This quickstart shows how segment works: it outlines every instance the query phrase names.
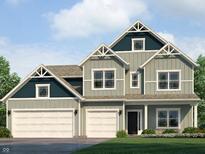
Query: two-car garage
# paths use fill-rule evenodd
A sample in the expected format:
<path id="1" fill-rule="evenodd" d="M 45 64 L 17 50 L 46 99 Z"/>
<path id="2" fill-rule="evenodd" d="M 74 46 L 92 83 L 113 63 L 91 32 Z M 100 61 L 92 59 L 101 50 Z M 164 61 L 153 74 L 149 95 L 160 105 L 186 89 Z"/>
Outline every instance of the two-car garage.
<path id="1" fill-rule="evenodd" d="M 12 133 L 13 137 L 22 138 L 70 138 L 74 136 L 75 127 L 74 126 L 74 113 L 73 109 L 15 109 L 13 110 L 12 111 Z"/>

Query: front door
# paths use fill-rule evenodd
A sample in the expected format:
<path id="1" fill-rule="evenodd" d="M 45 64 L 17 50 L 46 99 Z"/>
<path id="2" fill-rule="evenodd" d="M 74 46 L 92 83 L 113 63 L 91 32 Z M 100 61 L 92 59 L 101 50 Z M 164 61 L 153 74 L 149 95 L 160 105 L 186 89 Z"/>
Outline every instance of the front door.
<path id="1" fill-rule="evenodd" d="M 138 120 L 137 122 L 138 118 L 138 112 L 128 112 L 128 134 L 138 134 Z"/>

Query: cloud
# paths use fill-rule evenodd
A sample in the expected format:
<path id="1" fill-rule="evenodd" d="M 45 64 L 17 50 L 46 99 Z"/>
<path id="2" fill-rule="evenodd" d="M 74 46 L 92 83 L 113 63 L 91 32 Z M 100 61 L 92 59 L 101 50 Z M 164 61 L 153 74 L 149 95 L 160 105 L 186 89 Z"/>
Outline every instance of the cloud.
<path id="1" fill-rule="evenodd" d="M 175 14 L 182 16 L 186 16 L 190 18 L 194 17 L 201 18 L 201 16 L 205 16 L 205 1 L 203 0 L 157 0 L 153 3 L 158 7 L 160 7 L 163 11 L 164 9 L 164 13 L 170 13 L 172 15 L 177 15 Z"/>
<path id="2" fill-rule="evenodd" d="M 77 37 L 86 37 L 99 34 L 116 31 L 129 25 L 133 19 L 135 20 L 140 17 L 149 18 L 149 13 L 146 4 L 141 0 L 129 0 L 129 2 L 122 0 L 83 0 L 68 9 L 62 9 L 56 13 L 52 13 L 47 14 L 50 24 L 51 29 L 54 31 L 54 37 L 58 39 L 63 39 Z"/>
<path id="3" fill-rule="evenodd" d="M 187 36 L 182 37 L 174 36 L 176 35 L 166 32 L 158 32 L 158 34 L 168 41 L 169 41 L 178 47 L 185 53 L 189 55 L 192 59 L 196 60 L 197 57 L 201 54 L 205 56 L 205 47 L 204 49 L 205 42 L 205 38 L 201 37 L 185 37 Z"/>
<path id="4" fill-rule="evenodd" d="M 63 49 L 59 49 L 51 44 L 44 45 L 46 44 L 15 44 L 4 38 L 0 38 L 0 56 L 4 56 L 9 60 L 12 72 L 16 72 L 22 77 L 24 77 L 29 73 L 36 67 L 41 64 L 60 64 L 58 65 L 65 64 L 75 64 L 80 62 L 81 58 L 77 52 L 74 52 L 68 49 L 67 50 Z"/>
<path id="5" fill-rule="evenodd" d="M 175 38 L 173 34 L 165 32 L 158 32 L 159 35 L 166 40 L 172 43 L 175 43 Z"/>

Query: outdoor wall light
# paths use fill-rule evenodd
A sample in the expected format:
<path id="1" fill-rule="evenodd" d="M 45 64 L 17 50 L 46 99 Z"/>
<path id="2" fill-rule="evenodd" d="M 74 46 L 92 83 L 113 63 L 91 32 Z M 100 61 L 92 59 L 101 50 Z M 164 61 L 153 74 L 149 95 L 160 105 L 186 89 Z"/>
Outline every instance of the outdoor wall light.
<path id="1" fill-rule="evenodd" d="M 74 113 L 76 116 L 78 112 L 77 108 L 74 112 Z"/>
<path id="2" fill-rule="evenodd" d="M 8 115 L 12 114 L 11 113 L 11 110 L 8 110 Z"/>
<path id="3" fill-rule="evenodd" d="M 123 114 L 122 113 L 122 110 L 119 110 L 119 115 Z"/>

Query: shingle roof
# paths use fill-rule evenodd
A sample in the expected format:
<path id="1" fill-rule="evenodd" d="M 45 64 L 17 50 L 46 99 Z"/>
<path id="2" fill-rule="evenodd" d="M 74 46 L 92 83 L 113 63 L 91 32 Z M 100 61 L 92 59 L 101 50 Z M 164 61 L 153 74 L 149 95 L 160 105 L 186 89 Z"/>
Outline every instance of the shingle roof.
<path id="1" fill-rule="evenodd" d="M 80 66 L 76 65 L 47 65 L 46 68 L 47 68 L 51 71 L 53 72 L 59 76 L 72 76 L 70 77 L 75 76 L 82 76 L 82 70 Z"/>

